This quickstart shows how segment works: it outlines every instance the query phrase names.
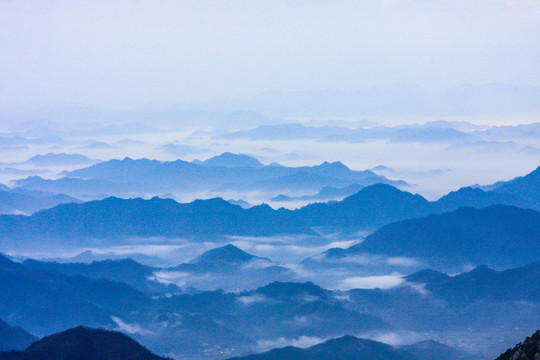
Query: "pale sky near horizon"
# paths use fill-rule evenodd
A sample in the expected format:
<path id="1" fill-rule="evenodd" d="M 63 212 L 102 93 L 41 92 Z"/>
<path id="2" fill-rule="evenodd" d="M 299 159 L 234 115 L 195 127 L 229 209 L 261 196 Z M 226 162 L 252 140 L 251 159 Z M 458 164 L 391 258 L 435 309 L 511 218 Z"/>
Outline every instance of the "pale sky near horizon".
<path id="1" fill-rule="evenodd" d="M 349 90 L 373 87 L 385 88 L 411 85 L 437 89 L 465 84 L 498 83 L 540 85 L 540 0 L 457 0 L 449 1 L 403 0 L 360 1 L 342 0 L 181 1 L 163 0 L 74 1 L 0 0 L 0 112 L 18 112 L 44 107 L 57 107 L 72 104 L 113 109 L 132 108 L 144 103 L 161 102 L 203 101 L 223 97 L 249 97 L 265 91 L 299 91 L 327 88 Z"/>

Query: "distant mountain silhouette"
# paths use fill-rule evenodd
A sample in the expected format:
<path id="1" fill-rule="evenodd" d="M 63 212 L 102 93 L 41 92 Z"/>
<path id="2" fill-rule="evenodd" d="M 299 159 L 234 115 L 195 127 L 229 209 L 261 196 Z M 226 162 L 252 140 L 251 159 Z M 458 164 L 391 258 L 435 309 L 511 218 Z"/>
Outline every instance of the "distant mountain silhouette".
<path id="1" fill-rule="evenodd" d="M 0 214 L 13 214 L 18 213 L 31 214 L 39 210 L 53 207 L 60 204 L 75 202 L 81 202 L 77 199 L 66 195 L 49 193 L 40 191 L 34 191 L 23 189 L 13 189 L 5 188 L 0 190 Z"/>
<path id="2" fill-rule="evenodd" d="M 234 168 L 250 167 L 253 168 L 261 168 L 265 166 L 260 161 L 253 157 L 248 155 L 240 154 L 235 154 L 228 152 L 218 155 L 204 161 L 193 161 L 192 163 L 203 166 Z"/>
<path id="3" fill-rule="evenodd" d="M 23 329 L 19 327 L 10 326 L 2 320 L 0 318 L 0 351 L 16 350 L 20 350 L 24 349 L 34 342 L 37 338 L 29 333 Z"/>
<path id="4" fill-rule="evenodd" d="M 38 166 L 54 166 L 77 165 L 85 165 L 92 164 L 98 162 L 98 160 L 91 159 L 86 156 L 79 154 L 53 153 L 48 153 L 46 154 L 40 154 L 32 156 L 31 158 L 27 160 L 27 163 Z"/>
<path id="5" fill-rule="evenodd" d="M 431 124 L 427 126 L 423 125 L 404 125 L 392 127 L 380 126 L 373 126 L 365 128 L 352 129 L 344 126 L 307 126 L 300 124 L 280 124 L 276 125 L 264 125 L 253 129 L 236 131 L 223 135 L 223 138 L 259 140 L 292 139 L 316 139 L 320 141 L 331 142 L 341 142 L 345 141 L 354 142 L 361 142 L 371 140 L 388 140 L 394 142 L 414 142 L 427 143 L 439 141 L 440 142 L 447 142 L 463 140 L 473 140 L 474 136 L 447 126 L 438 126 Z"/>
<path id="6" fill-rule="evenodd" d="M 540 330 L 537 330 L 534 334 L 527 338 L 522 342 L 518 344 L 513 348 L 509 349 L 499 356 L 496 360 L 536 360 L 540 358 Z"/>
<path id="7" fill-rule="evenodd" d="M 532 210 L 527 210 L 509 206 L 497 205 L 483 209 L 461 208 L 452 212 L 439 215 L 431 215 L 422 218 L 399 221 L 385 226 L 370 235 L 361 243 L 346 250 L 346 254 L 367 253 L 382 254 L 392 256 L 416 257 L 435 265 L 446 266 L 464 264 L 485 264 L 496 267 L 510 267 L 524 265 L 540 258 L 540 249 L 537 245 L 540 241 L 540 213 Z"/>
<path id="8" fill-rule="evenodd" d="M 326 341 L 320 344 L 304 349 L 291 346 L 272 350 L 264 353 L 230 359 L 241 360 L 344 360 L 359 359 L 382 360 L 416 360 L 413 356 L 404 351 L 398 350 L 389 345 L 384 344 L 376 341 L 356 338 L 352 336 L 343 336 L 343 337 Z"/>
<path id="9" fill-rule="evenodd" d="M 56 180 L 46 180 L 36 176 L 16 181 L 18 186 L 35 190 L 42 190 L 58 193 L 64 193 L 74 196 L 88 198 L 93 194 L 94 199 L 105 194 L 116 196 L 140 196 L 140 194 L 187 193 L 198 191 L 237 189 L 267 191 L 290 191 L 296 189 L 317 191 L 326 186 L 345 187 L 356 183 L 365 186 L 381 182 L 396 185 L 406 185 L 402 182 L 389 180 L 368 170 L 364 171 L 354 171 L 340 163 L 324 163 L 318 166 L 296 168 L 292 167 L 270 165 L 266 166 L 251 156 L 225 153 L 202 162 L 192 163 L 180 160 L 168 162 L 161 162 L 156 160 L 123 158 L 123 160 L 111 160 L 67 173 L 66 177 Z"/>
<path id="10" fill-rule="evenodd" d="M 82 360 L 162 360 L 166 359 L 155 355 L 132 339 L 121 333 L 114 331 L 108 331 L 100 329 L 93 329 L 80 326 L 62 332 L 45 337 L 35 342 L 25 350 L 20 352 L 7 352 L 0 353 L 0 359 L 5 360 L 71 360 L 75 359 Z"/>
<path id="11" fill-rule="evenodd" d="M 353 184 L 343 188 L 329 187 L 323 187 L 320 191 L 313 195 L 295 196 L 289 196 L 281 194 L 271 199 L 273 201 L 279 202 L 296 201 L 303 201 L 316 202 L 332 200 L 340 200 L 345 197 L 352 195 L 360 191 L 364 186 L 356 184 Z"/>

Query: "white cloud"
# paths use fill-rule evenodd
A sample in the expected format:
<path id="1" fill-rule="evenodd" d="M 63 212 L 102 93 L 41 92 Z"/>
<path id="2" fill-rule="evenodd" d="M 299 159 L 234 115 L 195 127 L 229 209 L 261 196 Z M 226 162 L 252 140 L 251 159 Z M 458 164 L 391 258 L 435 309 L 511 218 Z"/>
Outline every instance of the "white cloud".
<path id="1" fill-rule="evenodd" d="M 266 351 L 271 349 L 284 347 L 288 346 L 292 346 L 300 348 L 305 348 L 310 347 L 316 345 L 325 341 L 326 339 L 318 337 L 301 336 L 294 339 L 290 339 L 282 337 L 277 339 L 269 340 L 261 340 L 257 341 L 256 347 L 257 351 Z"/>
<path id="2" fill-rule="evenodd" d="M 243 305 L 248 306 L 259 303 L 263 303 L 268 302 L 268 300 L 265 296 L 258 294 L 253 294 L 255 295 L 246 296 L 242 296 L 238 298 L 238 301 L 243 304 Z"/>
<path id="3" fill-rule="evenodd" d="M 140 325 L 136 324 L 130 324 L 126 323 L 121 319 L 117 317 L 113 316 L 111 316 L 112 320 L 117 324 L 118 328 L 118 330 L 132 335 L 137 334 L 137 335 L 148 336 L 153 334 L 153 332 L 149 330 L 143 329 Z"/>
<path id="4" fill-rule="evenodd" d="M 383 289 L 387 289 L 395 287 L 401 285 L 405 280 L 399 275 L 383 275 L 381 276 L 352 277 L 350 277 L 341 281 L 337 287 L 339 290 L 362 289 L 374 289 L 378 288 Z"/>
<path id="5" fill-rule="evenodd" d="M 412 332 L 403 333 L 391 332 L 377 332 L 373 333 L 372 332 L 368 333 L 363 333 L 358 335 L 358 337 L 377 341 L 388 344 L 388 345 L 397 346 L 409 344 L 425 340 L 425 336 L 421 334 L 416 333 Z"/>
<path id="6" fill-rule="evenodd" d="M 401 266 L 408 267 L 415 267 L 421 265 L 421 264 L 417 259 L 405 257 L 391 257 L 393 258 L 389 258 L 386 260 L 389 265 Z"/>

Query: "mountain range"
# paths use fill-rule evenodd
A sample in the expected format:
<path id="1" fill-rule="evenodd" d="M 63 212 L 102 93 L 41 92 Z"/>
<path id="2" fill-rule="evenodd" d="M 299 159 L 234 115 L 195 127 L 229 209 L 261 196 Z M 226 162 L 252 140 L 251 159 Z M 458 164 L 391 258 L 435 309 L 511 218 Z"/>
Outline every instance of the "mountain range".
<path id="1" fill-rule="evenodd" d="M 94 199 L 104 194 L 119 196 L 139 196 L 143 194 L 177 193 L 188 194 L 199 191 L 254 190 L 269 192 L 283 191 L 292 192 L 318 190 L 325 186 L 348 186 L 356 183 L 364 186 L 382 182 L 399 186 L 405 186 L 406 182 L 389 180 L 368 170 L 355 172 L 339 162 L 322 164 L 317 166 L 289 167 L 273 164 L 265 166 L 256 159 L 248 155 L 225 153 L 203 161 L 188 162 L 180 160 L 166 162 L 144 159 L 135 160 L 128 158 L 121 160 L 111 160 L 66 173 L 66 177 L 56 180 L 48 180 L 35 176 L 16 181 L 17 186 L 27 189 L 49 191 L 55 193 L 63 193 L 87 199 Z"/>
<path id="2" fill-rule="evenodd" d="M 540 263 L 536 262 L 522 267 L 500 271 L 496 271 L 484 266 L 453 276 L 433 270 L 422 270 L 413 274 L 403 277 L 404 282 L 397 286 L 387 290 L 373 289 L 355 289 L 347 292 L 349 301 L 353 309 L 360 312 L 367 311 L 403 330 L 420 331 L 428 329 L 444 332 L 468 329 L 493 329 L 519 323 L 518 327 L 524 329 L 538 326 L 540 306 L 540 289 L 537 285 L 540 281 Z"/>
<path id="3" fill-rule="evenodd" d="M 415 360 L 415 358 L 407 352 L 396 349 L 391 346 L 371 340 L 361 339 L 351 336 L 343 336 L 343 337 L 326 341 L 326 342 L 303 349 L 291 346 L 272 350 L 264 353 L 242 357 L 232 358 L 235 360 L 344 360 L 355 359 L 390 360 Z"/>
<path id="4" fill-rule="evenodd" d="M 406 331 L 459 331 L 505 325 L 526 327 L 537 323 L 540 304 L 537 300 L 540 296 L 540 270 L 538 262 L 500 272 L 482 266 L 454 277 L 429 269 L 404 277 L 401 285 L 387 290 L 373 289 L 359 289 L 347 291 L 328 290 L 309 282 L 275 282 L 247 291 L 194 291 L 190 294 L 170 291 L 164 296 L 152 291 L 141 292 L 120 281 L 131 272 L 147 274 L 148 268 L 130 261 L 100 262 L 89 264 L 59 264 L 28 261 L 17 263 L 0 256 L 0 288 L 7 290 L 0 293 L 0 317 L 42 336 L 81 324 L 87 326 L 121 329 L 157 353 L 174 354 L 179 357 L 190 354 L 210 354 L 221 358 L 245 354 L 261 340 L 275 342 L 281 338 L 294 339 L 303 336 L 325 338 L 370 332 L 387 332 L 397 328 Z M 247 264 L 269 261 L 249 254 L 231 245 L 209 251 L 180 268 L 189 278 L 201 275 L 210 277 L 221 272 L 233 282 Z M 415 346 L 420 353 L 436 354 L 438 344 L 429 343 Z M 425 360 L 411 349 L 396 348 L 395 351 L 406 351 L 417 359 Z M 187 266 L 200 267 L 202 272 L 188 272 Z M 211 263 L 217 267 L 213 272 Z"/>
<path id="5" fill-rule="evenodd" d="M 342 337 L 329 340 L 307 348 L 300 348 L 292 346 L 274 349 L 266 352 L 240 357 L 236 357 L 229 360 L 342 360 L 357 359 L 390 360 L 430 360 L 434 359 L 447 360 L 462 360 L 469 359 L 471 355 L 460 351 L 432 340 L 424 341 L 408 345 L 396 346 L 391 346 L 377 341 L 359 338 L 347 335 Z"/>
<path id="6" fill-rule="evenodd" d="M 358 231 L 373 231 L 385 225 L 407 219 L 412 221 L 392 225 L 379 230 L 356 248 L 350 249 L 349 254 L 365 252 L 393 256 L 435 257 L 449 249 L 447 256 L 459 261 L 496 266 L 515 266 L 536 260 L 534 252 L 528 252 L 521 262 L 514 262 L 512 254 L 506 264 L 497 260 L 505 256 L 510 241 L 516 241 L 514 250 L 518 251 L 536 239 L 536 218 L 538 213 L 505 206 L 497 206 L 488 211 L 464 210 L 449 215 L 427 216 L 454 210 L 462 205 L 479 208 L 498 203 L 526 206 L 539 206 L 531 200 L 537 197 L 540 168 L 527 175 L 499 185 L 488 192 L 477 188 L 464 188 L 449 194 L 434 202 L 384 184 L 370 185 L 341 201 L 311 204 L 297 210 L 273 209 L 265 204 L 245 209 L 220 199 L 198 200 L 191 203 L 181 204 L 172 200 L 153 198 L 149 200 L 111 198 L 79 204 L 66 204 L 38 212 L 30 216 L 0 216 L 1 245 L 5 250 L 8 243 L 11 250 L 14 245 L 23 247 L 30 243 L 34 246 L 46 248 L 59 242 L 66 246 L 79 246 L 98 239 L 125 241 L 131 237 L 198 238 L 234 236 L 302 235 L 317 238 L 319 229 L 353 234 Z M 487 235 L 502 240 L 473 248 L 469 241 Z M 417 251 L 407 243 L 411 240 L 408 236 L 416 236 L 418 248 L 419 236 L 424 236 L 422 249 Z M 458 243 L 469 247 L 464 254 L 451 247 Z M 517 231 L 512 231 L 519 221 L 528 221 Z M 408 225 L 427 228 L 406 232 Z M 441 237 L 441 241 L 431 242 L 430 237 Z M 446 230 L 450 226 L 454 226 L 452 235 Z M 391 252 L 384 248 L 393 244 Z M 497 234 L 492 229 L 503 231 Z M 498 226 L 490 227 L 494 221 Z"/>

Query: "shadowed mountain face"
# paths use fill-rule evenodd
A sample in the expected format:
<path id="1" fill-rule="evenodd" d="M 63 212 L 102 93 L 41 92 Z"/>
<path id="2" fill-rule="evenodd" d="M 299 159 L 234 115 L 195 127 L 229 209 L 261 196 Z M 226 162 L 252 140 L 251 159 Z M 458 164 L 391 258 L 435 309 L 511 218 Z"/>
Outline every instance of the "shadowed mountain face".
<path id="1" fill-rule="evenodd" d="M 336 232 L 353 233 L 360 230 L 373 230 L 390 223 L 405 219 L 410 219 L 451 210 L 462 204 L 478 207 L 502 201 L 504 196 L 469 188 L 452 193 L 436 202 L 430 202 L 418 195 L 414 195 L 384 184 L 377 184 L 369 186 L 339 202 L 312 204 L 297 210 L 273 209 L 265 204 L 245 209 L 218 198 L 183 204 L 170 200 L 155 198 L 149 200 L 112 198 L 80 204 L 65 204 L 27 216 L 0 216 L 0 247 L 25 247 L 30 243 L 37 248 L 50 246 L 57 241 L 64 246 L 80 246 L 93 239 L 121 240 L 131 237 L 200 238 L 221 238 L 225 236 L 253 236 L 298 235 L 319 237 L 313 228 L 329 229 Z M 452 245 L 465 246 L 473 236 L 494 236 L 495 241 L 486 244 L 487 253 L 478 243 L 476 251 L 483 254 L 474 254 L 469 251 L 462 254 L 455 246 L 454 255 L 476 264 L 500 265 L 487 260 L 487 256 L 500 255 L 501 243 L 513 238 L 517 244 L 514 250 L 518 250 L 521 237 L 531 235 L 531 239 L 535 239 L 535 213 L 529 212 L 527 223 L 513 234 L 511 230 L 520 221 L 526 221 L 524 212 L 500 206 L 484 212 L 472 209 L 456 211 L 451 215 L 430 216 L 421 222 L 428 227 L 414 236 L 424 236 L 422 242 L 428 245 L 412 255 L 417 257 L 435 255 L 433 247 L 439 246 L 443 250 Z M 410 256 L 414 251 L 402 252 L 400 246 L 389 252 L 384 252 L 380 241 L 376 247 L 371 240 L 390 230 L 384 228 L 359 247 L 365 247 L 365 251 L 394 256 Z M 508 266 L 520 265 L 537 259 L 529 257 L 520 263 L 509 262 Z M 407 244 L 406 231 L 400 234 L 402 246 Z M 409 226 L 414 221 L 391 226 Z M 440 241 L 431 241 L 431 237 L 441 237 Z"/>
<path id="2" fill-rule="evenodd" d="M 89 264 L 83 263 L 66 263 L 44 262 L 31 259 L 27 259 L 22 263 L 25 267 L 59 273 L 66 275 L 73 276 L 79 275 L 94 279 L 106 279 L 127 284 L 143 292 L 160 294 L 166 292 L 172 292 L 179 290 L 172 286 L 165 286 L 154 281 L 147 279 L 158 269 L 143 265 L 131 259 L 95 261 Z"/>
<path id="3" fill-rule="evenodd" d="M 522 177 L 519 177 L 509 181 L 496 184 L 494 192 L 506 195 L 506 196 L 518 199 L 530 207 L 536 209 L 540 209 L 540 166 L 536 170 Z"/>
<path id="4" fill-rule="evenodd" d="M 18 327 L 14 327 L 9 325 L 0 319 L 0 351 L 16 350 L 20 350 L 24 349 L 34 342 L 37 338 L 30 334 L 22 328 Z"/>
<path id="5" fill-rule="evenodd" d="M 295 338 L 301 336 L 333 337 L 372 329 L 381 330 L 387 329 L 389 325 L 374 316 L 352 310 L 331 291 L 325 290 L 311 283 L 273 283 L 253 290 L 228 293 L 221 291 L 210 291 L 192 294 L 157 296 L 145 295 L 126 285 L 103 279 L 90 279 L 81 275 L 67 276 L 56 271 L 66 271 L 65 268 L 46 265 L 48 270 L 31 268 L 24 264 L 15 263 L 4 257 L 0 257 L 0 288 L 4 289 L 0 294 L 0 318 L 9 318 L 10 322 L 42 336 L 78 325 L 122 329 L 155 351 L 182 355 L 189 354 L 202 354 L 209 351 L 214 355 L 224 351 L 231 356 L 252 347 L 259 338 L 274 341 L 280 337 Z M 213 252 L 201 258 L 213 261 L 237 261 L 238 250 L 226 247 L 223 256 Z M 240 254 L 245 261 L 251 255 Z M 92 266 L 82 270 L 92 272 Z M 197 273 L 189 273 L 190 277 L 196 277 Z"/>
<path id="6" fill-rule="evenodd" d="M 304 349 L 291 346 L 283 348 L 271 350 L 264 353 L 230 359 L 241 360 L 339 360 L 362 359 L 385 360 L 416 360 L 413 356 L 404 351 L 396 349 L 388 345 L 371 340 L 361 339 L 351 336 L 345 336 L 340 338 L 329 340 L 323 343 Z"/>
<path id="7" fill-rule="evenodd" d="M 84 360 L 163 360 L 166 359 L 155 355 L 132 339 L 122 333 L 97 329 L 92 329 L 80 326 L 56 334 L 45 337 L 29 346 L 26 350 L 20 352 L 0 353 L 0 359 L 5 360 L 71 360 L 75 359 Z"/>
<path id="8" fill-rule="evenodd" d="M 430 329 L 446 332 L 463 329 L 473 329 L 480 332 L 489 328 L 500 334 L 500 328 L 514 324 L 522 330 L 537 326 L 540 308 L 540 286 L 540 264 L 536 262 L 523 267 L 498 272 L 482 265 L 471 271 L 453 276 L 431 270 L 423 270 L 405 277 L 403 284 L 388 290 L 377 290 L 358 289 L 349 291 L 349 300 L 356 311 L 368 311 L 401 328 L 411 331 L 423 331 Z M 494 355 L 492 347 L 485 352 Z"/>
<path id="9" fill-rule="evenodd" d="M 208 237 L 229 235 L 250 236 L 265 236 L 291 234 L 301 234 L 311 236 L 317 236 L 311 227 L 330 227 L 338 230 L 353 231 L 363 229 L 373 229 L 392 221 L 429 214 L 429 203 L 420 196 L 400 191 L 388 185 L 378 184 L 366 188 L 356 194 L 337 203 L 313 204 L 294 211 L 284 209 L 274 210 L 265 204 L 245 209 L 220 199 L 200 200 L 185 204 L 180 204 L 172 200 L 155 198 L 149 200 L 112 198 L 80 204 L 66 204 L 28 216 L 0 216 L 0 243 L 9 241 L 10 249 L 19 242 L 22 247 L 24 242 L 39 238 L 39 243 L 34 241 L 34 246 L 45 244 L 47 239 L 64 240 L 64 246 L 75 245 L 79 239 L 106 238 L 110 239 L 134 236 L 140 237 L 159 236 L 172 238 L 185 237 Z"/>
<path id="10" fill-rule="evenodd" d="M 540 330 L 537 330 L 532 336 L 528 337 L 522 342 L 518 344 L 513 348 L 509 349 L 499 356 L 496 360 L 536 360 L 540 358 Z"/>
<path id="11" fill-rule="evenodd" d="M 540 212 L 498 205 L 482 209 L 462 208 L 453 212 L 416 219 L 406 220 L 387 225 L 367 237 L 365 241 L 346 250 L 346 254 L 370 253 L 421 258 L 430 263 L 439 266 L 466 264 L 485 264 L 496 267 L 508 267 L 524 265 L 540 258 L 540 249 L 537 245 L 540 241 Z"/>
<path id="12" fill-rule="evenodd" d="M 95 280 L 80 276 L 68 276 L 43 270 L 29 268 L 21 264 L 13 262 L 0 255 L 0 286 L 3 290 L 0 294 L 0 318 L 9 318 L 11 323 L 19 325 L 37 335 L 41 335 L 79 324 L 84 324 L 94 326 L 114 326 L 111 315 L 121 316 L 149 305 L 149 299 L 141 293 L 124 284 L 113 282 L 103 279 Z"/>
<path id="13" fill-rule="evenodd" d="M 449 276 L 445 274 L 429 270 L 420 271 L 404 278 L 410 283 L 425 284 L 425 289 L 438 297 L 450 302 L 455 303 L 471 302 L 480 299 L 484 300 L 489 299 L 494 301 L 523 300 L 535 301 L 540 298 L 540 262 L 536 262 L 519 268 L 510 269 L 503 271 L 496 271 L 491 269 L 486 266 L 480 266 L 471 271 L 454 276 Z"/>
<path id="14" fill-rule="evenodd" d="M 221 199 L 200 200 L 187 204 L 180 204 L 174 201 L 155 198 L 150 200 L 134 199 L 126 200 L 115 198 L 110 198 L 100 201 L 94 201 L 82 204 L 65 204 L 46 211 L 41 211 L 31 216 L 0 216 L 0 233 L 5 237 L 2 242 L 10 240 L 53 239 L 63 239 L 66 246 L 76 244 L 77 239 L 100 238 L 119 238 L 133 236 L 143 237 L 160 236 L 172 238 L 185 237 L 205 237 L 229 235 L 264 236 L 283 234 L 307 234 L 314 235 L 314 232 L 299 219 L 293 216 L 286 209 L 274 210 L 267 206 L 260 206 L 244 209 Z M 15 242 L 10 241 L 11 249 Z"/>
<path id="15" fill-rule="evenodd" d="M 399 219 L 419 217 L 430 213 L 429 201 L 420 196 L 401 191 L 389 185 L 377 184 L 364 188 L 359 192 L 346 198 L 342 201 L 334 203 L 311 204 L 298 210 L 298 215 L 314 226 L 327 226 L 345 229 L 374 229 L 382 225 Z"/>

